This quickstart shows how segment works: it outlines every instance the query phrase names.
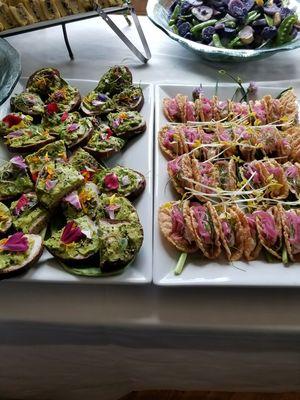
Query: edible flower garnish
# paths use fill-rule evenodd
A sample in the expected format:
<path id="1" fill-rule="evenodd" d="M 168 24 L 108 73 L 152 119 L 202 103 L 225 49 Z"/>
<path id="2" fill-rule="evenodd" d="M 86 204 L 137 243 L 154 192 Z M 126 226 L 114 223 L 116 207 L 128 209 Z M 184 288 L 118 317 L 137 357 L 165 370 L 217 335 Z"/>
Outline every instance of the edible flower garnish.
<path id="1" fill-rule="evenodd" d="M 93 178 L 96 171 L 95 170 L 88 167 L 86 167 L 86 168 L 80 171 L 81 175 L 84 177 L 85 181 L 91 181 Z"/>
<path id="2" fill-rule="evenodd" d="M 45 183 L 46 189 L 48 191 L 52 190 L 57 184 L 58 182 L 58 180 L 53 180 L 47 179 Z"/>
<path id="3" fill-rule="evenodd" d="M 24 158 L 21 156 L 14 156 L 14 157 L 10 159 L 10 162 L 15 166 L 16 166 L 21 169 L 24 170 L 28 167 L 26 166 Z"/>
<path id="4" fill-rule="evenodd" d="M 5 137 L 8 139 L 19 137 L 23 135 L 24 133 L 25 132 L 21 130 L 17 130 L 12 132 L 11 132 Z"/>
<path id="5" fill-rule="evenodd" d="M 120 206 L 115 204 L 110 204 L 110 205 L 105 207 L 105 211 L 106 211 L 110 219 L 113 220 L 115 219 L 115 211 L 119 210 L 120 208 Z"/>
<path id="6" fill-rule="evenodd" d="M 73 132 L 79 129 L 79 124 L 75 123 L 72 123 L 72 124 L 68 126 L 67 131 L 69 132 Z"/>
<path id="7" fill-rule="evenodd" d="M 78 210 L 81 210 L 82 208 L 80 201 L 79 196 L 76 190 L 65 197 L 64 200 L 65 201 L 69 203 L 73 206 Z"/>
<path id="8" fill-rule="evenodd" d="M 61 241 L 65 244 L 68 244 L 80 241 L 85 235 L 78 226 L 77 227 L 74 221 L 69 221 L 63 230 L 61 237 Z"/>
<path id="9" fill-rule="evenodd" d="M 8 127 L 9 128 L 10 128 L 19 124 L 22 120 L 23 119 L 19 116 L 14 114 L 9 114 L 2 120 Z"/>
<path id="10" fill-rule="evenodd" d="M 25 236 L 23 232 L 17 232 L 9 237 L 8 239 L 4 239 L 0 241 L 0 251 L 19 252 L 25 252 L 28 250 L 29 246 L 28 240 L 26 236 Z"/>
<path id="11" fill-rule="evenodd" d="M 129 175 L 124 175 L 126 176 L 123 176 L 121 180 L 122 186 L 128 186 L 130 184 L 130 180 L 128 176 Z"/>
<path id="12" fill-rule="evenodd" d="M 64 112 L 61 117 L 61 122 L 63 122 L 67 120 L 69 116 L 68 112 Z"/>
<path id="13" fill-rule="evenodd" d="M 48 115 L 50 115 L 58 112 L 59 110 L 57 103 L 50 103 L 46 105 L 45 104 L 46 111 Z"/>
<path id="14" fill-rule="evenodd" d="M 106 188 L 113 190 L 115 190 L 119 188 L 119 182 L 117 174 L 111 173 L 107 175 L 106 175 L 104 179 L 104 183 Z"/>
<path id="15" fill-rule="evenodd" d="M 29 203 L 29 201 L 26 195 L 24 194 L 22 194 L 22 195 L 18 201 L 14 209 L 14 214 L 18 216 L 26 207 Z"/>

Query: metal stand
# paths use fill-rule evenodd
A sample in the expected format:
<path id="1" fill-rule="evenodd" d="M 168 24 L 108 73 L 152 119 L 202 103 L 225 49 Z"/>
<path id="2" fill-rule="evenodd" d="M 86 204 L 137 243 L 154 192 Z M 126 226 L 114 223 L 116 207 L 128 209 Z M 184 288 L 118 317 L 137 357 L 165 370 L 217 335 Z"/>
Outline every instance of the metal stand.
<path id="1" fill-rule="evenodd" d="M 128 3 L 128 9 L 132 18 L 138 33 L 143 46 L 144 52 L 145 50 L 145 55 L 140 52 L 137 48 L 127 37 L 117 26 L 108 15 L 100 6 L 96 7 L 96 11 L 124 43 L 143 63 L 147 63 L 151 57 L 151 53 L 148 44 L 137 16 L 134 8 Z"/>
<path id="2" fill-rule="evenodd" d="M 62 23 L 62 27 L 64 39 L 69 55 L 70 59 L 73 60 L 74 60 L 74 56 L 70 45 L 68 37 L 66 28 L 66 24 L 64 23 Z"/>
<path id="3" fill-rule="evenodd" d="M 131 4 L 131 0 L 127 0 L 125 5 L 121 7 L 114 7 L 103 9 L 99 6 L 97 6 L 94 12 L 88 12 L 80 14 L 77 14 L 55 20 L 43 21 L 31 25 L 14 28 L 0 33 L 0 37 L 7 37 L 16 35 L 41 29 L 45 29 L 54 26 L 62 26 L 63 35 L 70 59 L 73 61 L 74 57 L 68 37 L 66 26 L 69 23 L 83 20 L 100 16 L 111 28 L 130 50 L 145 64 L 151 57 L 151 53 L 146 39 L 134 8 Z M 130 26 L 131 23 L 128 17 L 128 12 L 131 16 L 144 49 L 145 55 L 138 49 L 116 25 L 109 16 L 111 14 L 116 14 L 123 15 Z"/>

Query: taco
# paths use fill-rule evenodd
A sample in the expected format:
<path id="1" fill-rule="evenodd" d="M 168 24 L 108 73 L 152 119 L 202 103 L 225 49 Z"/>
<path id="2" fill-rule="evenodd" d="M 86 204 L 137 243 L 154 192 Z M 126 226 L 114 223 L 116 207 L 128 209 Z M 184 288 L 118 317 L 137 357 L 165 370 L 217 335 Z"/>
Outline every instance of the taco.
<path id="1" fill-rule="evenodd" d="M 216 185 L 216 187 L 226 191 L 235 191 L 237 187 L 236 165 L 234 160 L 232 158 L 230 161 L 224 160 L 216 161 L 214 164 L 214 168 L 216 171 L 217 178 L 218 182 Z"/>
<path id="2" fill-rule="evenodd" d="M 160 130 L 158 134 L 158 139 L 160 147 L 165 156 L 171 159 L 173 159 L 187 152 L 185 144 L 185 140 L 182 134 L 182 130 L 178 127 L 174 127 L 167 125 Z"/>
<path id="3" fill-rule="evenodd" d="M 284 164 L 283 163 L 282 167 L 286 178 L 288 183 L 290 192 L 293 193 L 299 200 L 300 194 L 300 164 L 298 163 L 294 163 L 288 162 Z"/>
<path id="4" fill-rule="evenodd" d="M 167 163 L 167 170 L 172 183 L 175 189 L 179 194 L 183 195 L 188 189 L 194 189 L 194 184 L 192 181 L 194 178 L 192 163 L 193 161 L 191 157 L 187 154 L 185 154 L 172 160 Z"/>
<path id="5" fill-rule="evenodd" d="M 221 224 L 218 218 L 218 215 L 216 211 L 212 206 L 210 202 L 208 202 L 202 205 L 198 203 L 188 201 L 184 201 L 183 210 L 184 219 L 188 228 L 195 240 L 197 245 L 207 259 L 215 259 L 219 257 L 221 253 L 221 239 L 220 241 Z"/>
<path id="6" fill-rule="evenodd" d="M 281 221 L 280 210 L 277 206 L 274 206 L 265 211 L 263 210 L 259 210 L 252 212 L 256 219 L 256 224 L 258 232 L 259 239 L 263 247 L 271 254 L 278 259 L 282 259 L 281 251 L 282 249 L 282 225 Z"/>
<path id="7" fill-rule="evenodd" d="M 182 252 L 188 253 L 192 253 L 197 251 L 197 247 L 193 236 L 187 224 L 184 219 L 183 210 L 180 202 L 170 202 L 161 206 L 159 210 L 158 217 L 160 229 L 163 235 L 166 239 L 169 242 L 178 250 Z"/>
<path id="8" fill-rule="evenodd" d="M 239 216 L 237 212 L 235 212 L 234 208 L 229 207 L 227 208 L 221 206 L 221 208 L 217 208 L 219 221 L 221 226 L 220 235 L 221 242 L 225 250 L 227 257 L 229 261 L 237 261 L 243 256 L 244 252 L 245 236 L 245 232 Z"/>
<path id="9" fill-rule="evenodd" d="M 299 260 L 300 246 L 300 210 L 296 209 L 284 210 L 282 206 L 278 206 L 280 212 L 281 222 L 282 224 L 284 241 L 288 255 L 291 261 L 296 262 L 294 261 Z"/>
<path id="10" fill-rule="evenodd" d="M 208 161 L 200 162 L 196 159 L 194 157 L 191 161 L 192 169 L 192 174 L 194 182 L 194 187 L 195 191 L 199 192 L 199 195 L 196 195 L 196 198 L 200 201 L 206 202 L 208 198 L 206 195 L 215 194 L 218 188 L 218 172 L 214 166 L 214 164 Z M 190 186 L 193 185 L 189 182 Z"/>
<path id="11" fill-rule="evenodd" d="M 251 261 L 257 259 L 260 253 L 262 248 L 262 244 L 260 242 L 257 228 L 257 224 L 255 215 L 245 212 L 238 207 L 234 205 L 233 209 L 238 216 L 241 224 L 243 228 L 244 246 L 244 256 L 247 261 Z"/>
<path id="12" fill-rule="evenodd" d="M 262 173 L 264 176 L 266 185 L 268 185 L 266 190 L 266 194 L 275 199 L 286 199 L 289 194 L 289 187 L 288 182 L 283 169 L 281 165 L 274 159 L 270 159 L 263 161 L 264 168 L 262 168 Z"/>

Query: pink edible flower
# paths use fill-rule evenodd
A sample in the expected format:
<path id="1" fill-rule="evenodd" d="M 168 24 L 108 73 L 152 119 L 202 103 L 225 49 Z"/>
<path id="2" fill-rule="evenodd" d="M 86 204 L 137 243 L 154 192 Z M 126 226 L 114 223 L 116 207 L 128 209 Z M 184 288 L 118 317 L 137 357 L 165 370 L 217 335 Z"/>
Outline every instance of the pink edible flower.
<path id="1" fill-rule="evenodd" d="M 78 130 L 80 125 L 76 123 L 72 123 L 72 124 L 68 126 L 67 131 L 69 132 L 73 132 L 77 130 Z"/>
<path id="2" fill-rule="evenodd" d="M 65 201 L 69 203 L 73 206 L 78 210 L 81 210 L 82 208 L 80 201 L 79 196 L 76 190 L 65 197 L 64 200 Z"/>
<path id="3" fill-rule="evenodd" d="M 18 216 L 26 207 L 29 203 L 29 201 L 26 195 L 24 194 L 22 194 L 22 195 L 18 201 L 14 209 L 14 214 Z"/>
<path id="4" fill-rule="evenodd" d="M 16 166 L 21 169 L 24 170 L 28 167 L 26 166 L 24 158 L 21 156 L 14 156 L 14 157 L 10 159 L 10 162 L 15 166 Z"/>
<path id="5" fill-rule="evenodd" d="M 256 217 L 259 217 L 262 226 L 264 230 L 264 234 L 265 238 L 269 241 L 270 245 L 274 245 L 276 243 L 278 236 L 278 234 L 273 216 L 269 213 L 265 211 L 256 211 L 252 214 Z"/>
<path id="6" fill-rule="evenodd" d="M 112 190 L 117 190 L 119 187 L 119 182 L 117 174 L 111 173 L 107 175 L 106 175 L 104 179 L 104 183 L 106 188 Z"/>
<path id="7" fill-rule="evenodd" d="M 9 238 L 3 241 L 0 245 L 0 247 L 2 251 L 16 252 L 22 252 L 22 253 L 27 251 L 29 247 L 28 239 L 27 238 L 24 234 L 23 232 L 17 232 L 9 237 Z"/>
<path id="8" fill-rule="evenodd" d="M 48 191 L 52 190 L 57 184 L 58 182 L 58 180 L 51 180 L 47 179 L 45 183 L 46 189 Z"/>
<path id="9" fill-rule="evenodd" d="M 14 138 L 22 136 L 25 133 L 21 130 L 17 130 L 17 131 L 10 132 L 7 136 L 7 138 Z"/>
<path id="10" fill-rule="evenodd" d="M 258 90 L 258 87 L 256 83 L 252 81 L 251 81 L 248 87 L 248 93 L 251 94 L 256 94 Z"/>
<path id="11" fill-rule="evenodd" d="M 63 231 L 61 236 L 61 240 L 64 244 L 68 244 L 80 241 L 83 237 L 87 237 L 75 223 L 74 221 L 69 221 L 71 222 L 68 222 Z"/>
<path id="12" fill-rule="evenodd" d="M 107 206 L 105 209 L 110 219 L 113 220 L 115 219 L 115 211 L 116 211 L 121 208 L 120 207 L 119 205 L 115 205 L 111 204 L 112 205 Z"/>

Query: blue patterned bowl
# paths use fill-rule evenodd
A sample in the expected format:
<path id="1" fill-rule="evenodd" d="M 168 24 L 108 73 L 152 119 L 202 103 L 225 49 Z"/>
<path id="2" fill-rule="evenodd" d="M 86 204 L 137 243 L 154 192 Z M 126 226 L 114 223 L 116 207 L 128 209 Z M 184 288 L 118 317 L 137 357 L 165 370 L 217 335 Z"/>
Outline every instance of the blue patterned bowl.
<path id="1" fill-rule="evenodd" d="M 0 38 L 0 105 L 3 104 L 10 95 L 15 86 L 18 81 L 21 74 L 21 65 L 20 56 L 16 49 L 15 49 L 5 40 Z"/>
<path id="2" fill-rule="evenodd" d="M 171 0 L 148 0 L 147 11 L 148 16 L 152 22 L 172 39 L 178 42 L 179 44 L 196 53 L 206 60 L 218 62 L 245 62 L 251 60 L 266 58 L 276 53 L 295 49 L 300 47 L 300 35 L 294 40 L 284 45 L 278 47 L 255 49 L 251 50 L 245 49 L 235 49 L 237 50 L 222 48 L 218 48 L 206 45 L 186 39 L 178 35 L 171 30 L 168 25 L 168 10 L 173 1 Z M 299 15 L 300 8 L 299 2 L 295 0 L 290 0 L 290 7 L 296 7 Z"/>

